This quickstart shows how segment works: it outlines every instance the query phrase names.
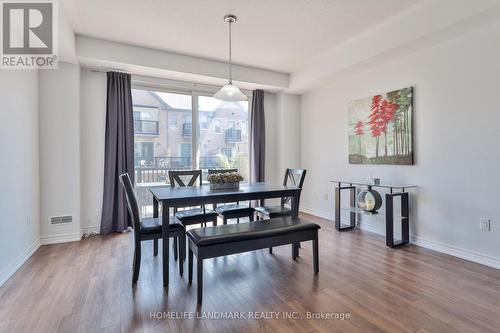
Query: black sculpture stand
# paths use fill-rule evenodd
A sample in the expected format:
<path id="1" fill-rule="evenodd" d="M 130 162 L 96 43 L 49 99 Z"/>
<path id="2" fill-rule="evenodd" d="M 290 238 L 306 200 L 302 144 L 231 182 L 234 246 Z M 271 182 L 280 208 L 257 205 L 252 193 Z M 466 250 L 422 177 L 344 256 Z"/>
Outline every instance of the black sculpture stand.
<path id="1" fill-rule="evenodd" d="M 357 207 L 356 186 L 366 186 L 369 188 L 376 187 L 389 189 L 390 193 L 385 194 L 386 216 L 386 245 L 392 248 L 409 243 L 409 224 L 410 220 L 409 207 L 409 193 L 404 190 L 410 188 L 415 188 L 415 185 L 376 184 L 357 181 L 352 181 L 332 180 L 333 183 L 337 183 L 335 190 L 335 226 L 336 230 L 341 231 L 350 230 L 356 228 L 356 214 L 366 214 L 373 215 L 377 212 L 367 212 L 363 211 Z M 341 219 L 341 198 L 342 192 L 349 190 L 350 200 L 350 209 L 349 224 L 346 226 L 342 226 Z M 394 219 L 400 220 L 402 228 L 401 236 L 401 240 L 395 240 L 394 235 Z M 394 213 L 394 199 L 400 196 L 401 208 L 401 216 L 395 218 Z M 398 192 L 393 191 L 398 189 Z"/>
<path id="2" fill-rule="evenodd" d="M 401 245 L 409 243 L 409 196 L 408 192 L 400 192 L 398 193 L 390 193 L 386 194 L 386 245 L 392 248 Z M 398 196 L 400 197 L 401 205 L 401 212 L 402 238 L 400 242 L 395 242 L 394 237 L 394 198 Z"/>
<path id="3" fill-rule="evenodd" d="M 355 208 L 356 204 L 356 187 L 351 185 L 343 187 L 340 183 L 336 188 L 335 193 L 335 228 L 339 231 L 348 230 L 352 229 L 356 227 L 356 213 L 351 211 L 349 220 L 350 224 L 346 227 L 342 227 L 341 220 L 341 191 L 345 190 L 349 190 L 350 194 L 350 206 Z"/>

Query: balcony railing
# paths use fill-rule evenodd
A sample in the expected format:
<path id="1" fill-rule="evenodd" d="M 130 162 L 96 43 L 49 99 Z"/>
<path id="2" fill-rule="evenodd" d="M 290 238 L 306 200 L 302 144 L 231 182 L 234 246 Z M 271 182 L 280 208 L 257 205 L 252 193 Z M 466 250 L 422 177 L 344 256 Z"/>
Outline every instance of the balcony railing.
<path id="1" fill-rule="evenodd" d="M 183 137 L 189 138 L 192 137 L 192 123 L 184 123 L 182 127 L 182 131 Z"/>
<path id="2" fill-rule="evenodd" d="M 140 159 L 136 159 L 135 174 L 135 182 L 143 185 L 136 187 L 138 204 L 141 216 L 152 216 L 152 205 L 153 199 L 149 188 L 156 186 L 169 186 L 168 172 L 171 170 L 187 170 L 192 169 L 192 161 L 191 157 L 169 157 L 153 157 L 150 161 L 145 161 Z M 221 169 L 226 168 L 220 158 L 216 156 L 211 156 L 207 157 L 200 157 L 198 169 L 202 169 L 204 180 L 207 176 L 207 169 Z M 141 162 L 145 162 L 141 166 Z"/>
<path id="3" fill-rule="evenodd" d="M 241 130 L 232 128 L 228 129 L 226 129 L 225 134 L 225 141 L 231 143 L 237 142 L 241 142 Z"/>
<path id="4" fill-rule="evenodd" d="M 137 183 L 160 182 L 167 181 L 169 170 L 179 170 L 192 169 L 192 157 L 175 157 L 169 156 L 167 157 L 153 157 L 151 161 L 147 161 L 136 159 L 135 174 L 135 179 Z M 219 169 L 224 167 L 219 157 L 215 156 L 211 156 L 209 157 L 200 157 L 199 164 L 199 169 Z"/>
<path id="5" fill-rule="evenodd" d="M 159 134 L 159 130 L 158 121 L 142 120 L 134 120 L 134 133 L 137 134 L 157 135 Z"/>

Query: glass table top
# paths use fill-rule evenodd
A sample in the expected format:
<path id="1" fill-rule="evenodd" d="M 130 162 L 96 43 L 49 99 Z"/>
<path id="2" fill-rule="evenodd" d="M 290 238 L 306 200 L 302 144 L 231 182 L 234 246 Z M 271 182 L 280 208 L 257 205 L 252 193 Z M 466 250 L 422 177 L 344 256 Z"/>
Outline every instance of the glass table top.
<path id="1" fill-rule="evenodd" d="M 417 186 L 418 185 L 408 184 L 386 183 L 385 184 L 382 180 L 379 184 L 377 184 L 373 181 L 360 180 L 344 179 L 340 180 L 336 179 L 330 181 L 334 183 L 345 184 L 349 184 L 363 186 L 367 186 L 384 188 L 403 189 L 416 188 Z"/>

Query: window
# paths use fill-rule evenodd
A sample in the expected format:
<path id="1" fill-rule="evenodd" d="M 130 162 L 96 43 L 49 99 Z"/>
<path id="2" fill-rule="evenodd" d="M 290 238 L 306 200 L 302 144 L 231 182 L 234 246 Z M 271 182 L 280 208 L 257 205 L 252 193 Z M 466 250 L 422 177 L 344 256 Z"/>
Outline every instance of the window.
<path id="1" fill-rule="evenodd" d="M 143 135 L 152 136 L 159 135 L 158 118 L 158 110 L 155 106 L 148 107 L 138 106 L 133 106 L 134 131 L 135 135 Z"/>
<path id="2" fill-rule="evenodd" d="M 199 165 L 202 169 L 217 168 L 237 168 L 243 176 L 246 182 L 248 181 L 249 173 L 249 148 L 247 131 L 241 131 L 241 124 L 248 122 L 249 113 L 248 110 L 248 102 L 222 102 L 212 97 L 204 96 L 198 96 L 198 102 L 200 119 L 205 114 L 211 114 L 214 119 L 214 131 L 200 131 Z M 216 135 L 221 132 L 224 135 Z"/>
<path id="3" fill-rule="evenodd" d="M 214 120 L 214 133 L 219 134 L 221 133 L 221 128 L 220 121 L 218 120 Z"/>
<path id="4" fill-rule="evenodd" d="M 154 143 L 152 142 L 136 142 L 134 145 L 134 156 L 136 161 L 136 165 L 142 167 L 152 165 L 154 162 Z"/>
<path id="5" fill-rule="evenodd" d="M 191 122 L 192 110 L 192 97 L 188 94 L 177 94 L 137 89 L 133 89 L 132 94 L 134 114 L 134 158 L 137 199 L 141 216 L 152 216 L 152 199 L 149 189 L 153 186 L 167 185 L 168 177 L 168 170 L 175 169 L 191 169 L 193 165 L 191 149 L 184 145 L 191 147 L 192 138 L 183 136 L 181 131 L 177 128 L 177 119 Z"/>
<path id="6" fill-rule="evenodd" d="M 168 124 L 169 128 L 177 128 L 177 114 L 174 112 L 170 112 L 168 115 Z"/>
<path id="7" fill-rule="evenodd" d="M 229 159 L 232 159 L 233 157 L 232 148 L 222 148 L 222 151 L 225 157 Z"/>
<path id="8" fill-rule="evenodd" d="M 205 113 L 201 113 L 200 116 L 200 121 L 199 119 L 200 124 L 200 128 L 203 130 L 207 130 L 209 127 L 209 120 L 210 116 L 209 115 Z"/>
<path id="9" fill-rule="evenodd" d="M 248 180 L 249 170 L 247 129 L 242 127 L 248 125 L 248 102 L 222 102 L 212 97 L 187 93 L 176 93 L 139 89 L 133 89 L 132 94 L 134 109 L 134 129 L 135 135 L 134 142 L 135 176 L 137 196 L 141 216 L 152 216 L 152 199 L 149 189 L 154 186 L 168 186 L 168 171 L 198 168 L 203 170 L 203 177 L 206 181 L 207 169 L 212 168 L 238 168 L 246 180 Z M 197 109 L 192 105 L 193 97 L 196 101 Z"/>

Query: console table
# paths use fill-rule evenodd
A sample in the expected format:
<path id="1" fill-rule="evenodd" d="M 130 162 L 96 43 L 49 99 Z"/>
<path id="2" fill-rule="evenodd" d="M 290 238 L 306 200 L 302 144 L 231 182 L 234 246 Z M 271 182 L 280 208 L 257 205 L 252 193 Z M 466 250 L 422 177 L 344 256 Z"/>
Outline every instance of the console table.
<path id="1" fill-rule="evenodd" d="M 417 187 L 414 185 L 386 184 L 378 184 L 371 182 L 348 180 L 332 180 L 331 182 L 337 184 L 335 191 L 335 228 L 339 231 L 349 230 L 356 227 L 356 214 L 379 215 L 379 212 L 367 212 L 357 207 L 356 198 L 356 186 L 360 186 L 369 188 L 381 188 L 388 189 L 390 192 L 385 194 L 385 202 L 386 238 L 386 245 L 392 248 L 401 245 L 409 243 L 409 223 L 410 219 L 409 202 L 409 193 L 405 190 Z M 395 218 L 401 221 L 402 229 L 402 235 L 401 240 L 395 240 L 394 235 L 394 222 Z M 346 208 L 341 208 L 341 195 L 343 191 L 349 191 L 350 203 L 350 207 Z M 401 216 L 394 216 L 394 199 L 400 196 L 401 204 Z M 343 226 L 341 222 L 341 210 L 345 210 L 350 213 L 348 226 Z"/>

